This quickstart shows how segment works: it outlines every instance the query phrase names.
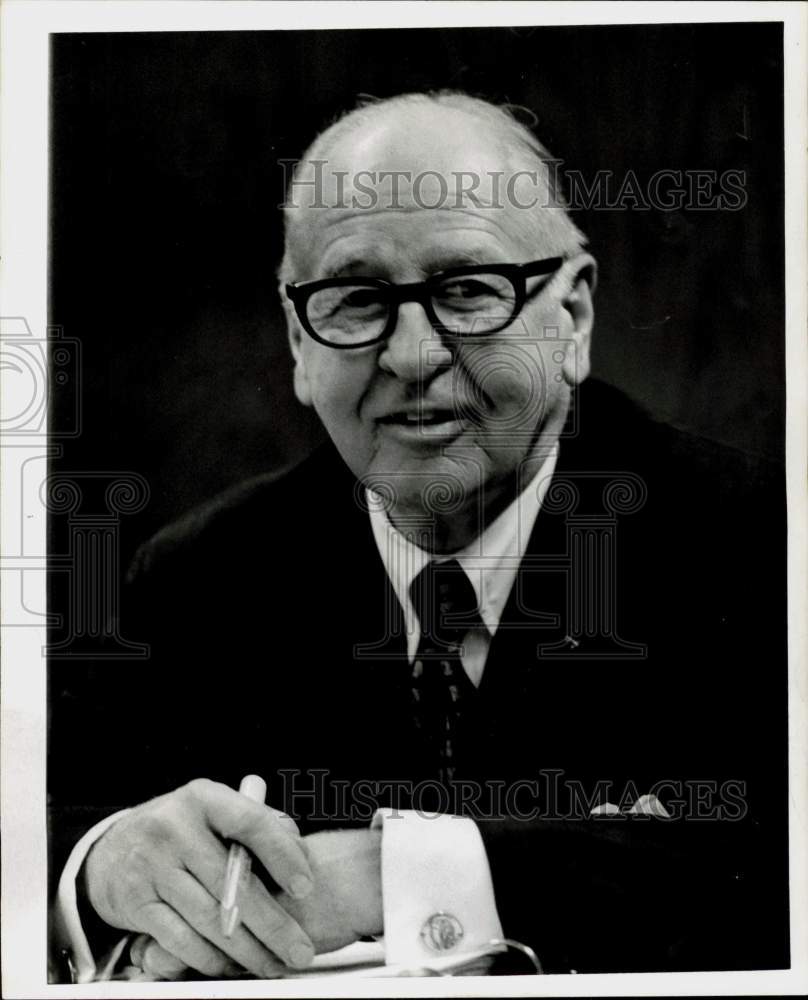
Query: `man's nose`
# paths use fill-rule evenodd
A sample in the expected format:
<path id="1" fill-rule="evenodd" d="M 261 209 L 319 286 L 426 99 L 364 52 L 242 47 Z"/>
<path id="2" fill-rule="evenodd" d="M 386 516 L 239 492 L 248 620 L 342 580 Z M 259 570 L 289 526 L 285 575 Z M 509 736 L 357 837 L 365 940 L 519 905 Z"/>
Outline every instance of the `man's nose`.
<path id="1" fill-rule="evenodd" d="M 446 343 L 432 326 L 423 306 L 417 302 L 406 302 L 399 305 L 396 325 L 392 333 L 384 343 L 378 359 L 379 367 L 405 381 L 419 381 L 436 370 L 452 365 L 452 354 Z"/>

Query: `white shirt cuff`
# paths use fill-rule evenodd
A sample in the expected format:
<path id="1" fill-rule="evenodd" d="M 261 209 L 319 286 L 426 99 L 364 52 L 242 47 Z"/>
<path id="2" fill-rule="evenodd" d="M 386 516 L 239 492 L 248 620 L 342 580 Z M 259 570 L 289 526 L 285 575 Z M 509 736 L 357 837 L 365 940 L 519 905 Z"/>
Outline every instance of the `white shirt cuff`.
<path id="1" fill-rule="evenodd" d="M 476 824 L 468 818 L 439 814 L 427 814 L 401 810 L 380 810 L 373 817 L 372 828 L 382 830 L 382 879 L 385 955 L 387 965 L 420 966 L 432 961 L 487 948 L 492 940 L 503 938 L 485 847 Z"/>
<path id="2" fill-rule="evenodd" d="M 59 946 L 68 950 L 73 967 L 76 982 L 80 984 L 88 983 L 96 979 L 97 965 L 79 917 L 77 901 L 76 881 L 82 866 L 92 846 L 117 820 L 131 810 L 127 809 L 112 814 L 95 825 L 77 842 L 70 855 L 60 878 L 55 902 L 54 931 Z M 113 954 L 119 953 L 117 946 Z"/>

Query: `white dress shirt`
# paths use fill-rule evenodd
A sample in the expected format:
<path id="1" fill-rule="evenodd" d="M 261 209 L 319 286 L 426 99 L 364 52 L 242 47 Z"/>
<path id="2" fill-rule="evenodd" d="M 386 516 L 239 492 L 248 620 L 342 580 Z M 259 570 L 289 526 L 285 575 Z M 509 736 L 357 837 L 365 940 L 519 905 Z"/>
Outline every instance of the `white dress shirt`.
<path id="1" fill-rule="evenodd" d="M 459 551 L 434 557 L 437 563 L 455 558 L 467 575 L 473 587 L 484 629 L 473 629 L 464 637 L 461 661 L 471 681 L 478 687 L 481 680 L 491 640 L 495 634 L 556 465 L 558 450 L 557 443 L 530 482 L 514 500 L 485 530 L 481 535 Z M 370 490 L 366 495 L 374 537 L 384 566 L 403 611 L 409 661 L 413 662 L 420 638 L 420 625 L 410 597 L 410 585 L 433 556 L 418 545 L 413 537 L 396 529 L 386 515 L 383 501 Z"/>

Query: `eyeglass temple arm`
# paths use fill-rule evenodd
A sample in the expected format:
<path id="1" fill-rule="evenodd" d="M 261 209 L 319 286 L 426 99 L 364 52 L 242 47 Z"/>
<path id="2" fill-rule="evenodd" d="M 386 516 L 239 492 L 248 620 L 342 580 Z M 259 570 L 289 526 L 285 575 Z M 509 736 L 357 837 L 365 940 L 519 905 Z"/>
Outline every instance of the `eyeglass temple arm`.
<path id="1" fill-rule="evenodd" d="M 558 256 L 518 266 L 524 277 L 528 277 L 538 275 L 551 273 L 559 269 L 567 259 L 566 256 Z"/>

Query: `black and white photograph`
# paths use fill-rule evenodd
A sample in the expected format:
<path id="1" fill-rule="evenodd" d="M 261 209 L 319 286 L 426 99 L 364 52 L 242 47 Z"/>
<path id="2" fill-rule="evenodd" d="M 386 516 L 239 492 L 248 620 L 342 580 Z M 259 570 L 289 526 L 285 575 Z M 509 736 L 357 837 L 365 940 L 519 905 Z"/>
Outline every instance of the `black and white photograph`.
<path id="1" fill-rule="evenodd" d="M 5 14 L 4 80 L 40 80 L 25 96 L 4 88 L 3 269 L 3 988 L 5 996 L 421 996 L 424 977 L 443 995 L 797 994 L 806 990 L 805 519 L 805 5 L 702 5 L 408 4 L 385 4 L 41 4 L 12 0 Z"/>

